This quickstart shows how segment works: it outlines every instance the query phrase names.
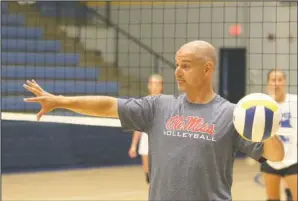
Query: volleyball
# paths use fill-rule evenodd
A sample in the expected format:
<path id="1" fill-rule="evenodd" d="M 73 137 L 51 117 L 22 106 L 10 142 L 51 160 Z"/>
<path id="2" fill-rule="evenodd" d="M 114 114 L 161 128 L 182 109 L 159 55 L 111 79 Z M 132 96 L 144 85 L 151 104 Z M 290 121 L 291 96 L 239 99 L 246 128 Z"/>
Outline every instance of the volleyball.
<path id="1" fill-rule="evenodd" d="M 281 118 L 281 113 L 279 105 L 273 98 L 265 94 L 261 93 L 253 93 L 244 97 L 237 103 L 233 113 L 233 123 L 235 128 L 239 135 L 247 140 L 255 142 L 261 142 L 265 140 L 270 138 L 276 134 L 280 126 Z"/>

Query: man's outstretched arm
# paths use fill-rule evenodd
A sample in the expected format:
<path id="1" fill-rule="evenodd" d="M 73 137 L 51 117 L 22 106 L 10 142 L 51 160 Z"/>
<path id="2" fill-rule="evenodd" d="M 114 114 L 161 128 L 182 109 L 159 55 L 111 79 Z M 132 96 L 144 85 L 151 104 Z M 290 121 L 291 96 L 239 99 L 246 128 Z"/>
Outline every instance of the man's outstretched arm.
<path id="1" fill-rule="evenodd" d="M 77 97 L 58 96 L 57 98 L 56 109 L 65 109 L 69 110 L 85 115 L 91 116 L 108 117 L 118 118 L 118 113 L 117 98 L 106 96 L 75 96 Z"/>
<path id="2" fill-rule="evenodd" d="M 41 110 L 38 116 L 38 120 L 43 115 L 56 109 L 66 109 L 81 114 L 91 116 L 105 117 L 109 117 L 118 118 L 118 112 L 117 99 L 112 97 L 104 96 L 80 96 L 76 97 L 54 96 L 38 96 L 40 97 L 26 98 L 23 100 L 26 102 L 39 102 L 41 105 Z"/>
<path id="3" fill-rule="evenodd" d="M 77 113 L 90 116 L 117 118 L 121 121 L 121 127 L 126 130 L 133 130 L 137 131 L 148 132 L 151 128 L 154 117 L 155 107 L 155 100 L 160 96 L 148 96 L 143 98 L 135 99 L 125 99 L 117 98 L 106 96 L 75 96 L 71 97 L 63 96 L 57 96 L 53 94 L 49 93 L 44 90 L 33 80 L 32 81 L 28 81 L 24 84 L 24 88 L 33 93 L 36 97 L 26 98 L 23 100 L 26 102 L 33 102 L 41 104 L 41 109 L 37 116 L 38 121 L 43 115 L 52 111 L 56 109 L 64 109 L 76 112 Z"/>
<path id="4" fill-rule="evenodd" d="M 28 98 L 23 99 L 26 102 L 37 102 L 41 104 L 41 109 L 37 116 L 38 121 L 41 117 L 41 116 L 56 109 L 65 109 L 69 110 L 85 115 L 92 116 L 105 117 L 109 117 L 118 118 L 118 102 L 117 98 L 105 96 L 77 96 L 73 97 L 61 96 L 56 96 L 47 92 L 40 87 L 34 80 L 26 82 L 28 83 L 24 85 L 24 88 L 36 95 L 36 97 Z"/>

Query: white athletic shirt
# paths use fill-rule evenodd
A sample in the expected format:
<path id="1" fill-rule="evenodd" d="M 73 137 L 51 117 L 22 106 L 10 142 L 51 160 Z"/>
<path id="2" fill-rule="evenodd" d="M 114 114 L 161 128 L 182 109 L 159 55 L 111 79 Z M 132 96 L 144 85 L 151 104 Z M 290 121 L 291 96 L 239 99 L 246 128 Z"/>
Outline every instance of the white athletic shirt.
<path id="1" fill-rule="evenodd" d="M 275 162 L 267 161 L 268 165 L 269 165 L 275 169 L 280 169 L 288 167 L 296 163 L 297 163 L 297 95 L 291 94 L 287 94 L 284 102 L 280 104 L 280 106 L 282 113 L 282 118 L 281 127 L 278 132 L 278 134 L 284 145 L 285 151 L 285 156 L 282 162 Z"/>
<path id="2" fill-rule="evenodd" d="M 141 132 L 140 140 L 139 143 L 139 147 L 138 151 L 139 155 L 148 155 L 148 134 L 143 132 Z"/>

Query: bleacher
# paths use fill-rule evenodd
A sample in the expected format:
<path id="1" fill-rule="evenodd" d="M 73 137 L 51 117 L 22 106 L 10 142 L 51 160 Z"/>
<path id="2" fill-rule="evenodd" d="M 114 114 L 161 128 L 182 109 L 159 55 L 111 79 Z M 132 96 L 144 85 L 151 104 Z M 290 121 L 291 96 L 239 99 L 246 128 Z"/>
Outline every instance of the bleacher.
<path id="1" fill-rule="evenodd" d="M 2 92 L 2 112 L 17 112 L 36 111 L 38 108 L 36 104 L 24 104 L 23 101 L 24 96 L 30 95 L 22 86 L 27 79 L 34 79 L 44 88 L 51 93 L 63 95 L 89 95 L 112 94 L 117 94 L 119 87 L 117 82 L 110 82 L 106 80 L 102 81 L 98 79 L 101 73 L 99 68 L 90 66 L 82 66 L 80 59 L 80 54 L 76 52 L 64 52 L 63 47 L 63 41 L 54 39 L 50 40 L 45 37 L 46 30 L 37 26 L 26 26 L 26 18 L 23 14 L 10 12 L 8 2 L 1 2 L 1 21 L 2 27 L 1 34 L 2 38 L 1 43 L 1 78 L 2 82 L 1 86 Z M 40 15 L 45 16 L 54 17 L 58 15 L 72 18 L 76 17 L 83 18 L 87 16 L 82 12 L 77 12 L 85 7 L 74 7 L 66 12 L 62 11 L 67 8 L 69 2 L 39 2 L 35 5 L 40 11 Z"/>
<path id="2" fill-rule="evenodd" d="M 56 52 L 61 51 L 61 46 L 60 41 L 54 40 L 41 40 L 23 39 L 3 39 L 1 45 L 2 43 L 2 51 L 7 51 L 7 52 L 16 50 L 17 49 L 18 51 L 35 52 Z"/>
<path id="3" fill-rule="evenodd" d="M 66 18 L 79 19 L 87 19 L 91 17 L 93 15 L 89 12 L 88 11 L 88 7 L 78 2 L 71 2 L 63 1 L 59 2 L 51 1 L 47 1 L 43 2 L 37 2 L 36 5 L 40 10 L 40 15 L 42 16 L 51 17 L 55 17 L 57 16 Z M 67 12 L 65 12 L 65 9 L 67 9 Z"/>

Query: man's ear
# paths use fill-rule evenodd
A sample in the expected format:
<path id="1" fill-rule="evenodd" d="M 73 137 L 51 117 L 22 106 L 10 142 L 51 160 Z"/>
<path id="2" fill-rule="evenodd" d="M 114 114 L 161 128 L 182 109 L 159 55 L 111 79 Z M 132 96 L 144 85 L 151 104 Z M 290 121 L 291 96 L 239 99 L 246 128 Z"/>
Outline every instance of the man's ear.
<path id="1" fill-rule="evenodd" d="M 211 62 L 207 62 L 205 65 L 205 68 L 204 69 L 205 73 L 210 72 L 213 70 L 213 66 Z"/>

